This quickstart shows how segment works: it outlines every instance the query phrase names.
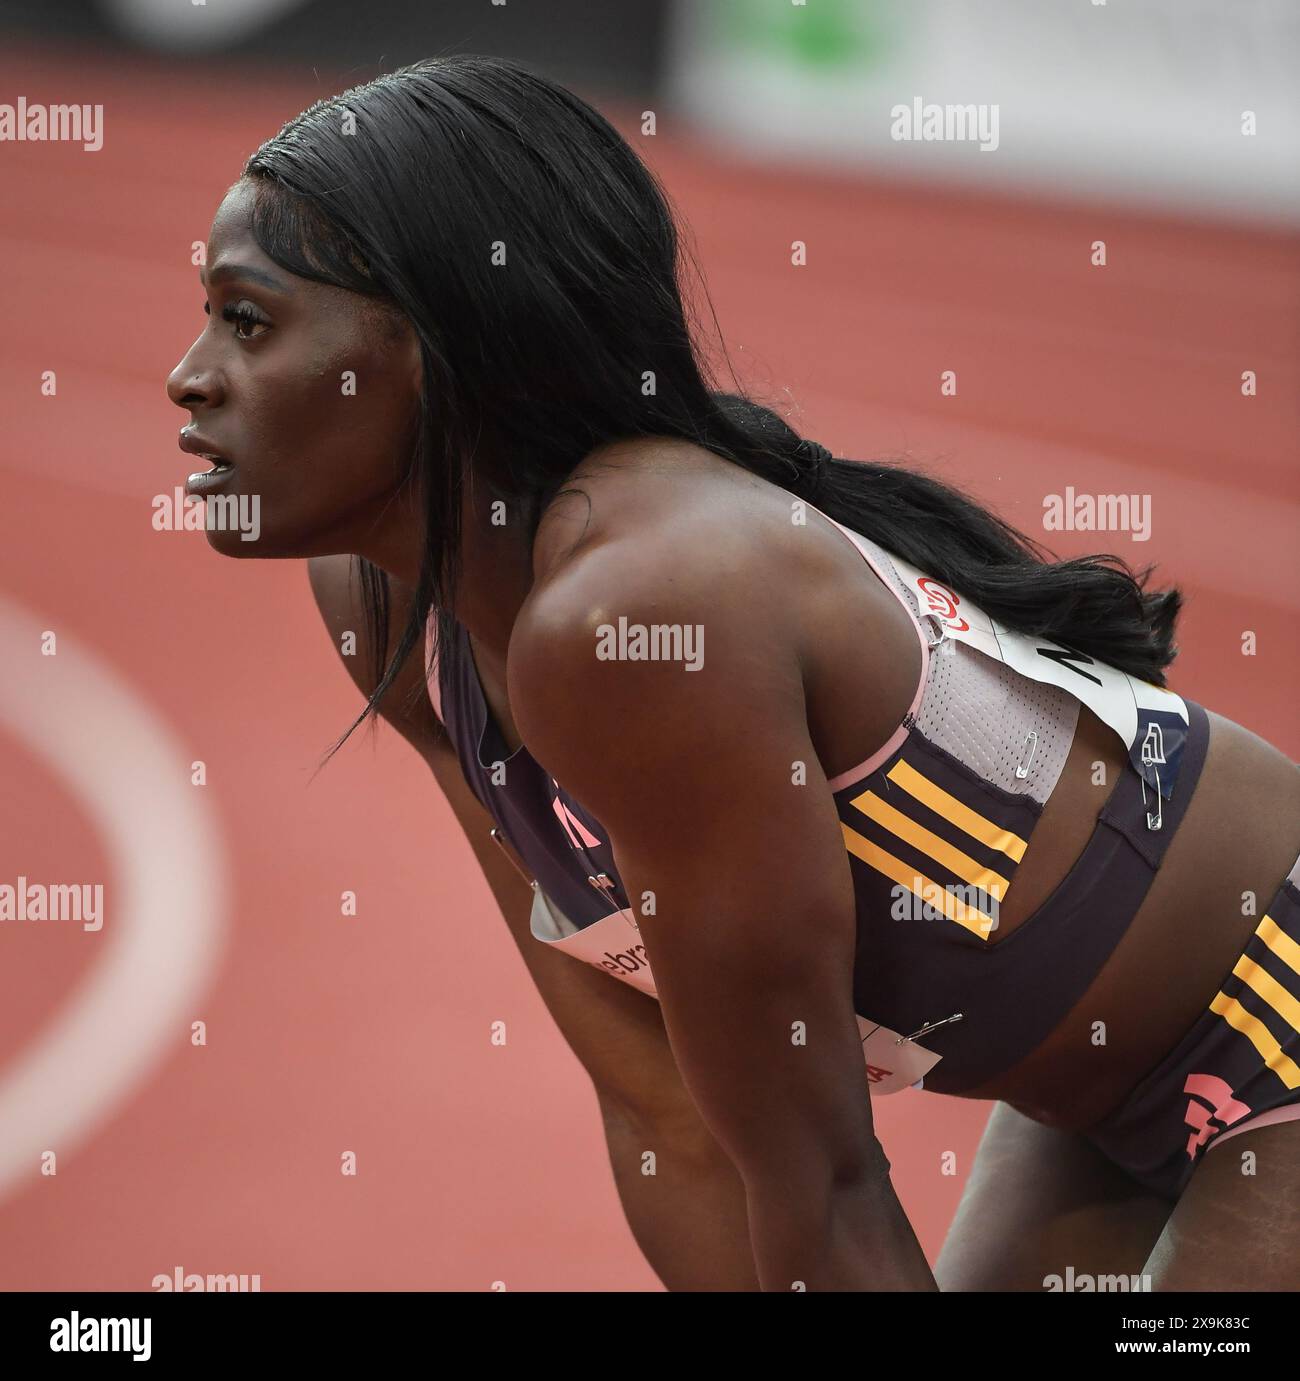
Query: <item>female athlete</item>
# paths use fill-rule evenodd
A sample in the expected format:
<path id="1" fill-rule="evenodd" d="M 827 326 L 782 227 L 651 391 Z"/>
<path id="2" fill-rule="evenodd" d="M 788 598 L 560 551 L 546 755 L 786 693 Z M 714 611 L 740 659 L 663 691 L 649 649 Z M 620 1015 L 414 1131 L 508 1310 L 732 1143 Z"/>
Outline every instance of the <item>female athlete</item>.
<path id="1" fill-rule="evenodd" d="M 312 106 L 256 152 L 217 210 L 202 278 L 210 321 L 168 380 L 170 398 L 190 415 L 181 448 L 213 463 L 187 485 L 206 500 L 259 496 L 260 539 L 210 526 L 209 542 L 226 556 L 302 557 L 331 635 L 365 626 L 360 654 L 343 659 L 367 702 L 355 724 L 380 714 L 425 757 L 464 827 L 534 980 L 595 1087 L 619 1190 L 636 1240 L 669 1289 L 1043 1290 L 1052 1276 L 1150 1274 L 1153 1289 L 1300 1289 L 1300 770 L 1276 747 L 1164 686 L 1181 598 L 1109 556 L 1058 561 L 956 490 L 903 466 L 839 460 L 742 395 L 711 390 L 687 320 L 677 228 L 659 183 L 604 118 L 557 84 L 495 58 L 464 56 L 419 63 Z M 950 1236 L 932 1272 L 900 1207 L 873 1124 L 872 1099 L 914 1087 L 996 1102 Z"/>

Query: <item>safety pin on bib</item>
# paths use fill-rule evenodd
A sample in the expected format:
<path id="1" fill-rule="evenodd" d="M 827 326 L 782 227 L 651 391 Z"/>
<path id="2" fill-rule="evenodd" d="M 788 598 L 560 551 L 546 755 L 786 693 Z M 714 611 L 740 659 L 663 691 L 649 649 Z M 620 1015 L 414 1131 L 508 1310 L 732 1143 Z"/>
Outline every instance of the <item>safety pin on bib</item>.
<path id="1" fill-rule="evenodd" d="M 1154 831 L 1162 828 L 1162 797 L 1158 770 L 1155 765 L 1166 763 L 1163 745 L 1163 737 L 1160 725 L 1156 723 L 1149 723 L 1141 747 L 1141 758 L 1144 765 L 1152 766 L 1156 781 L 1155 814 L 1147 809 L 1146 820 L 1148 829 Z M 1141 773 L 1141 781 L 1143 804 L 1147 806 L 1147 799 L 1145 775 Z"/>
<path id="2" fill-rule="evenodd" d="M 527 872 L 516 859 L 498 828 L 494 827 L 490 830 L 490 835 L 499 846 L 515 868 L 534 891 L 538 890 L 539 884 L 537 879 L 529 877 Z"/>
<path id="3" fill-rule="evenodd" d="M 947 629 L 938 615 L 932 612 L 925 612 L 919 616 L 921 621 L 927 621 L 933 631 L 927 635 L 927 649 L 932 652 L 936 648 L 947 641 Z M 943 649 L 946 653 L 951 651 L 951 643 Z"/>
<path id="4" fill-rule="evenodd" d="M 490 835 L 521 876 L 535 892 L 539 890 L 540 885 L 538 880 L 529 876 L 508 845 L 501 830 L 495 826 L 490 829 Z M 622 909 L 618 907 L 616 899 L 611 895 L 615 884 L 604 871 L 587 875 L 587 880 L 615 910 L 610 914 L 620 914 Z M 590 869 L 593 865 L 585 849 L 580 849 L 585 863 Z M 629 915 L 629 922 L 639 934 L 639 928 Z"/>
<path id="5" fill-rule="evenodd" d="M 594 874 L 589 873 L 587 877 L 588 882 L 612 908 L 611 915 L 621 915 L 624 909 L 618 906 L 617 900 L 613 894 L 615 883 L 602 871 Z M 627 917 L 628 923 L 639 933 L 639 927 L 633 918 L 629 906 Z M 593 865 L 587 857 L 586 850 L 581 850 L 583 856 L 589 867 Z"/>
<path id="6" fill-rule="evenodd" d="M 912 1041 L 946 1024 L 963 1019 L 964 1014 L 958 1013 L 937 1022 L 925 1024 L 917 1031 L 910 1035 L 898 1037 L 896 1044 Z"/>

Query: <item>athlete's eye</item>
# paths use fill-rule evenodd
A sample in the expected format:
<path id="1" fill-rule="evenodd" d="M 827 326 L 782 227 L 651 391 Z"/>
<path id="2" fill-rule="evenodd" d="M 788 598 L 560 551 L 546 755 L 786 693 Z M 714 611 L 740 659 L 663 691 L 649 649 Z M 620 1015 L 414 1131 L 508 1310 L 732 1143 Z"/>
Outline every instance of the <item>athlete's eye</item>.
<path id="1" fill-rule="evenodd" d="M 236 338 L 243 340 L 252 340 L 270 328 L 270 323 L 252 303 L 244 301 L 226 305 L 222 311 L 222 319 L 234 325 Z M 261 328 L 260 332 L 252 328 Z"/>

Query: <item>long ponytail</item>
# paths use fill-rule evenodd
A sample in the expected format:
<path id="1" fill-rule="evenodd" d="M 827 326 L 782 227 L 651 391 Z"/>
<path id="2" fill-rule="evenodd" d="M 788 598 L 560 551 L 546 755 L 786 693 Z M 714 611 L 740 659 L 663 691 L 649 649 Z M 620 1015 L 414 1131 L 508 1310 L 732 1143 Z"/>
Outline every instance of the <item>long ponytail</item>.
<path id="1" fill-rule="evenodd" d="M 995 620 L 1026 634 L 1046 637 L 1159 686 L 1178 652 L 1173 637 L 1183 598 L 1180 589 L 1146 590 L 1152 566 L 1134 572 L 1120 556 L 1107 554 L 1061 560 L 970 497 L 909 465 L 835 458 L 821 445 L 801 438 L 775 412 L 740 394 L 712 393 L 713 429 L 702 428 L 701 442 L 777 484 L 970 598 Z"/>

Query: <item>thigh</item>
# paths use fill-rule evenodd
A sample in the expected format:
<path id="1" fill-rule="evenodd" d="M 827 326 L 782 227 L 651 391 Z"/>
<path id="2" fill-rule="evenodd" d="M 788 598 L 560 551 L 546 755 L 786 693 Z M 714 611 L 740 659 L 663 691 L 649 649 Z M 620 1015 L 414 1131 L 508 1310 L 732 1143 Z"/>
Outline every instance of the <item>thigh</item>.
<path id="1" fill-rule="evenodd" d="M 1209 1146 L 1190 1178 L 1143 1269 L 1151 1278 L 1154 1291 L 1300 1291 L 1300 1120 L 1242 1132 L 1220 1147 Z"/>
<path id="2" fill-rule="evenodd" d="M 980 1143 L 972 1171 L 934 1272 L 942 1291 L 1043 1291 L 1047 1277 L 1073 1275 L 1137 1275 L 1143 1268 L 1175 1204 L 1140 1187 L 1078 1135 L 1042 1126 L 998 1101 Z"/>

